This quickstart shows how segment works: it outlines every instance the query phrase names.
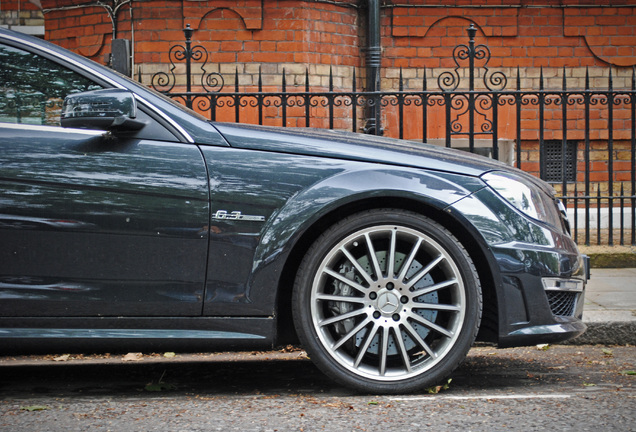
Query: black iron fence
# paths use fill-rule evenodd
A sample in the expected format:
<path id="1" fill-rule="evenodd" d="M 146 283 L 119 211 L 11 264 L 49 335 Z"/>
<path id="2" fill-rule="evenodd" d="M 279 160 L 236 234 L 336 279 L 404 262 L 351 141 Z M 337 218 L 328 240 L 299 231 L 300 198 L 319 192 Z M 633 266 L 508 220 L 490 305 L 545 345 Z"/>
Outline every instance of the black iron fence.
<path id="1" fill-rule="evenodd" d="M 307 127 L 343 128 L 343 118 L 352 132 L 370 132 L 426 142 L 437 142 L 448 147 L 465 147 L 467 151 L 485 153 L 496 159 L 502 159 L 502 145 L 508 162 L 537 175 L 554 185 L 569 212 L 575 240 L 585 244 L 636 244 L 636 70 L 631 70 L 631 85 L 618 89 L 614 88 L 612 70 L 607 73 L 605 89 L 591 88 L 589 70 L 584 74 L 584 87 L 568 89 L 565 68 L 559 89 L 547 89 L 542 69 L 532 90 L 523 90 L 521 73 L 518 67 L 512 90 L 508 89 L 509 79 L 503 72 L 488 70 L 490 52 L 487 46 L 475 44 L 475 27 L 468 28 L 469 43 L 455 47 L 453 57 L 456 68 L 442 72 L 435 80 L 438 89 L 429 90 L 426 70 L 421 71 L 421 90 L 405 90 L 405 81 L 401 69 L 397 81 L 398 90 L 369 92 L 358 89 L 355 68 L 352 75 L 350 91 L 336 90 L 332 70 L 325 88 L 310 88 L 310 74 L 306 70 L 303 85 L 288 86 L 285 71 L 280 78 L 280 89 L 273 91 L 263 85 L 263 75 L 259 69 L 255 83 L 241 87 L 238 70 L 234 73 L 232 89 L 226 88 L 224 76 L 217 72 L 206 72 L 208 53 L 201 45 L 191 46 L 192 29 L 185 28 L 186 45 L 175 45 L 170 49 L 171 69 L 152 76 L 151 86 L 214 120 L 245 122 L 286 126 L 290 123 Z M 186 62 L 185 83 L 178 84 L 175 62 Z M 196 62 L 198 80 L 193 82 L 192 61 Z M 375 118 L 363 118 L 367 112 L 374 113 Z"/>

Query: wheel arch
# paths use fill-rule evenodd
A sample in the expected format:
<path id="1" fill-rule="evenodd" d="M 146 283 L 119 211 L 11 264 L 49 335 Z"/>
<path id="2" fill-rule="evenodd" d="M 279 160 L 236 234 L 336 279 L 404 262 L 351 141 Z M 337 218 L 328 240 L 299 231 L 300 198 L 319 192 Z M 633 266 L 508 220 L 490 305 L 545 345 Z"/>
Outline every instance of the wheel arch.
<path id="1" fill-rule="evenodd" d="M 403 197 L 387 196 L 381 197 L 382 203 L 378 203 L 378 197 L 366 198 L 346 203 L 331 210 L 323 215 L 307 228 L 294 244 L 283 267 L 277 292 L 276 308 L 278 344 L 292 344 L 298 341 L 293 322 L 291 302 L 294 283 L 299 266 L 311 246 L 324 231 L 339 220 L 360 212 L 377 209 L 389 208 L 410 211 L 428 217 L 441 225 L 455 235 L 470 256 L 474 263 L 480 279 L 484 306 L 481 325 L 477 339 L 481 341 L 496 342 L 499 328 L 496 282 L 492 262 L 478 237 L 478 233 L 472 231 L 467 227 L 468 221 L 459 220 L 455 215 L 432 203 Z"/>

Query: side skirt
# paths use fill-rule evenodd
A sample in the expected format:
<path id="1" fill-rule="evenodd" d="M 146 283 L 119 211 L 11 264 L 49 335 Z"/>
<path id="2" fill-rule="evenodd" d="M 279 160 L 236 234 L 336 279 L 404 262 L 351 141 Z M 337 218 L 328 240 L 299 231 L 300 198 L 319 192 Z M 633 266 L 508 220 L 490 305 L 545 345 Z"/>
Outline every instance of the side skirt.
<path id="1" fill-rule="evenodd" d="M 0 318 L 0 354 L 73 352 L 92 353 L 140 351 L 145 352 L 161 351 L 208 352 L 223 350 L 268 349 L 273 347 L 275 343 L 276 320 L 272 318 L 237 318 L 233 317 L 211 318 L 206 317 L 186 318 L 126 318 L 109 317 L 101 318 Z"/>

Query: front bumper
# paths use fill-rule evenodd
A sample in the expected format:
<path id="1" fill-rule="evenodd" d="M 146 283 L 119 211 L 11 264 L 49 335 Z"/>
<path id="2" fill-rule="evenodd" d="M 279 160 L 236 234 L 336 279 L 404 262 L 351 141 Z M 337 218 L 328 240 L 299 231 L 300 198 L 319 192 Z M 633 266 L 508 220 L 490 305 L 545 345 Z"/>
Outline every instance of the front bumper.
<path id="1" fill-rule="evenodd" d="M 499 329 L 498 346 L 503 347 L 520 346 L 560 342 L 579 336 L 587 329 L 582 320 L 586 283 L 589 277 L 589 261 L 586 256 L 579 255 L 575 248 L 569 252 L 557 249 L 545 250 L 529 245 L 525 248 L 518 244 L 511 247 L 496 247 L 496 256 L 502 271 L 502 295 L 498 297 L 499 305 Z M 522 258 L 516 261 L 513 257 Z"/>
<path id="2" fill-rule="evenodd" d="M 487 247 L 494 290 L 485 287 L 484 306 L 485 330 L 480 339 L 497 342 L 500 347 L 507 347 L 559 342 L 576 337 L 585 331 L 586 327 L 582 321 L 585 285 L 589 277 L 589 261 L 579 253 L 577 246 L 566 232 L 566 223 L 559 227 L 532 220 L 507 204 L 494 192 L 488 188 L 484 188 L 454 203 L 451 208 L 467 219 L 479 233 Z M 492 321 L 495 308 L 496 324 Z M 490 333 L 496 328 L 495 334 Z"/>

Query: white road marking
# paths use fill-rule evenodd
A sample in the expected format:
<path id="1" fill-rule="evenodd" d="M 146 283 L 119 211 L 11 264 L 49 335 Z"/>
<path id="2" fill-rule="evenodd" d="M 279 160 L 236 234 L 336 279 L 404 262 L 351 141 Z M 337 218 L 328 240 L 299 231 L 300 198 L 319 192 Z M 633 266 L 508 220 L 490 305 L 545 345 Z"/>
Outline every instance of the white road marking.
<path id="1" fill-rule="evenodd" d="M 393 401 L 403 401 L 405 402 L 410 401 L 433 400 L 438 400 L 442 399 L 447 400 L 476 400 L 517 399 L 566 399 L 571 397 L 571 395 L 559 394 L 539 394 L 537 395 L 485 395 L 463 396 L 432 396 L 410 397 L 403 397 L 389 398 Z"/>

